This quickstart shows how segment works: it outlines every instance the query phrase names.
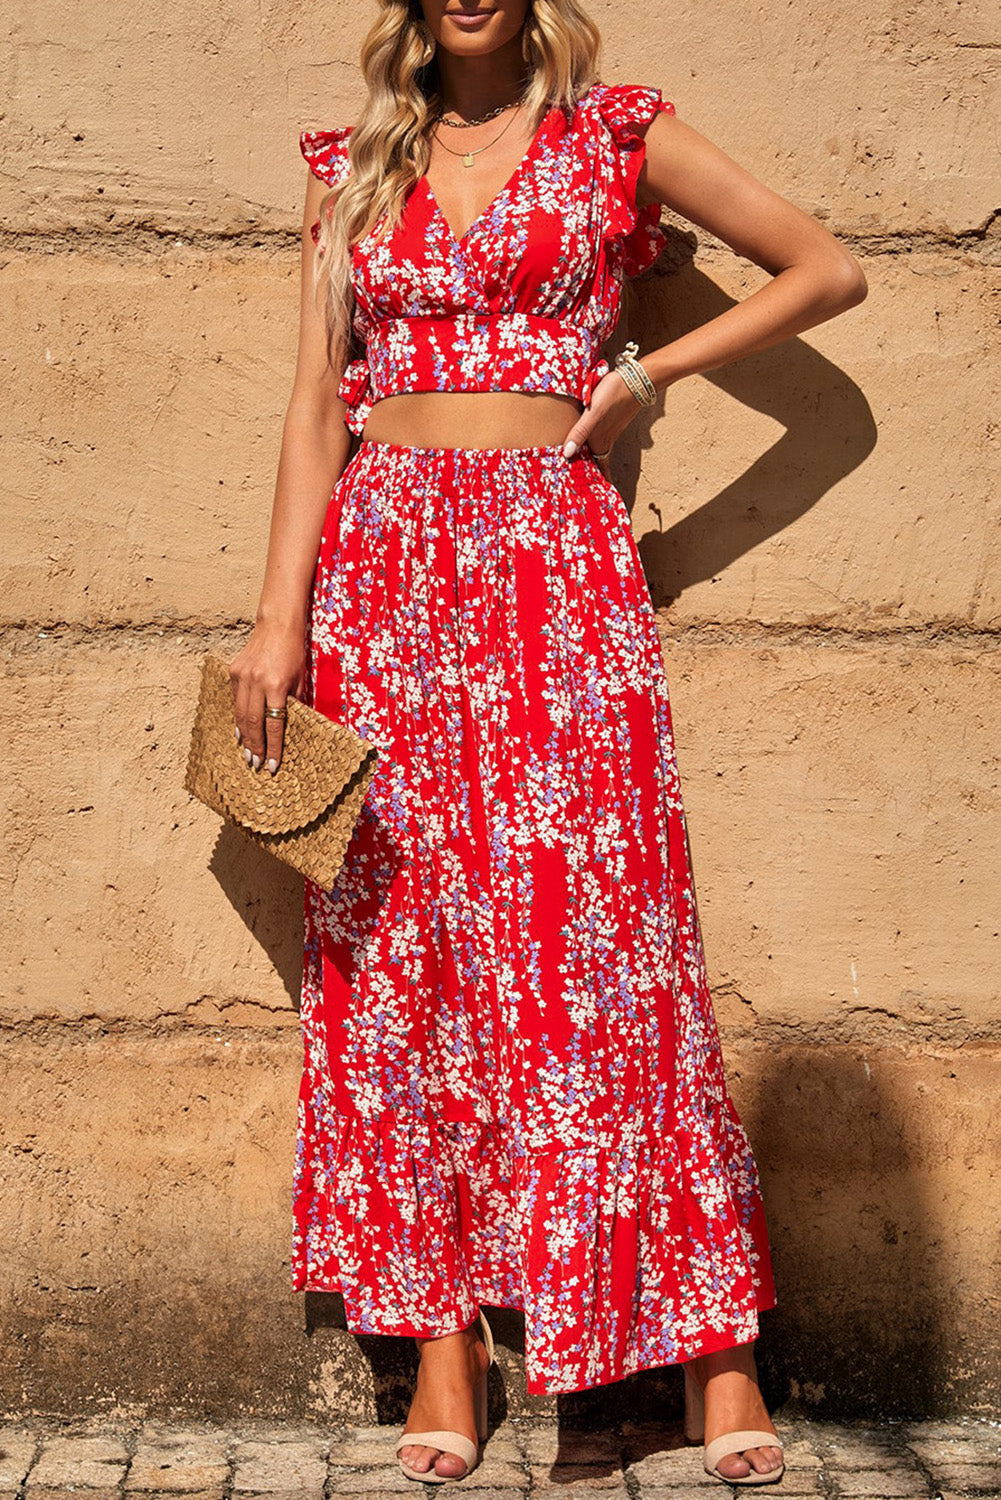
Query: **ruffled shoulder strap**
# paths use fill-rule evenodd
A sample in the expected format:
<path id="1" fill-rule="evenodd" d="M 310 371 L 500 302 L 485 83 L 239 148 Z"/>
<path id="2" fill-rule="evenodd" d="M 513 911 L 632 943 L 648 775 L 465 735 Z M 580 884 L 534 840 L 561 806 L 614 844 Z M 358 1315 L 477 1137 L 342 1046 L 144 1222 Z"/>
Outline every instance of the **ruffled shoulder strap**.
<path id="1" fill-rule="evenodd" d="M 328 130 L 312 131 L 304 130 L 299 137 L 300 151 L 313 173 L 331 186 L 339 185 L 348 174 L 348 141 L 353 126 L 344 126 Z"/>
<path id="2" fill-rule="evenodd" d="M 353 126 L 343 126 L 327 130 L 313 131 L 305 130 L 300 133 L 299 144 L 301 153 L 313 173 L 330 186 L 340 185 L 346 178 L 349 172 L 348 153 L 348 141 Z M 311 226 L 311 234 L 314 244 L 318 242 L 320 222 L 318 218 Z"/>
<path id="3" fill-rule="evenodd" d="M 664 99 L 660 88 L 645 85 L 595 83 L 588 92 L 605 137 L 607 190 L 606 238 L 618 256 L 625 277 L 635 276 L 653 264 L 667 241 L 667 235 L 660 225 L 661 206 L 655 202 L 637 208 L 637 182 L 645 157 L 645 130 L 658 113 L 675 114 L 674 104 Z"/>

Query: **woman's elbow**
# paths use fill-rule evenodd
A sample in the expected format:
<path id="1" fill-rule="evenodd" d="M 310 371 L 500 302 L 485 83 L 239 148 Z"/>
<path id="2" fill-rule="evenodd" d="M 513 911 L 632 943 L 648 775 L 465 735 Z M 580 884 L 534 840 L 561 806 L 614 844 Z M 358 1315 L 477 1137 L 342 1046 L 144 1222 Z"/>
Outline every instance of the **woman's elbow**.
<path id="1" fill-rule="evenodd" d="M 868 295 L 868 283 L 860 263 L 851 253 L 846 251 L 836 262 L 829 272 L 831 297 L 841 311 L 859 305 Z"/>

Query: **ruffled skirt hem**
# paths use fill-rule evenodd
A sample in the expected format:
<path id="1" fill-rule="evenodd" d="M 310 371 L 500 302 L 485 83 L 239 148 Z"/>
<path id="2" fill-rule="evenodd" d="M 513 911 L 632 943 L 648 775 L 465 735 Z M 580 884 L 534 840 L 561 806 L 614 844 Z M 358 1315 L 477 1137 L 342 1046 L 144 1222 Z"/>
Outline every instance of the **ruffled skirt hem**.
<path id="1" fill-rule="evenodd" d="M 679 1120 L 670 1136 L 653 1143 L 624 1130 L 616 1144 L 581 1150 L 514 1151 L 508 1134 L 492 1122 L 327 1115 L 320 1137 L 326 1144 L 296 1175 L 293 1290 L 340 1293 L 352 1333 L 436 1337 L 468 1327 L 480 1306 L 516 1309 L 525 1314 L 525 1369 L 528 1394 L 569 1393 L 617 1381 L 639 1370 L 677 1363 L 756 1338 L 759 1315 L 776 1301 L 756 1172 L 745 1132 L 728 1100 L 712 1115 Z M 308 1112 L 317 1096 L 304 1091 L 299 1106 Z M 373 1236 L 393 1253 L 377 1255 Z"/>

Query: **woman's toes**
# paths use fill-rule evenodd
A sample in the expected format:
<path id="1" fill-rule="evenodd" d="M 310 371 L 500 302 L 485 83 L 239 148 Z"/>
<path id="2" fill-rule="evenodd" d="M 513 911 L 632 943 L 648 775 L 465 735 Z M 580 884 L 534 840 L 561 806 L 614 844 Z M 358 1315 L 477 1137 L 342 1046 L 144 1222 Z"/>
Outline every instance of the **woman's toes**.
<path id="1" fill-rule="evenodd" d="M 750 1472 L 751 1465 L 742 1455 L 735 1452 L 726 1455 L 717 1463 L 717 1468 L 728 1478 L 742 1478 Z"/>
<path id="2" fill-rule="evenodd" d="M 467 1467 L 466 1463 L 459 1455 L 446 1452 L 442 1452 L 434 1464 L 435 1472 L 449 1478 L 460 1478 L 465 1474 Z"/>
<path id="3" fill-rule="evenodd" d="M 770 1472 L 778 1467 L 782 1461 L 781 1452 L 777 1447 L 768 1445 L 745 1451 L 746 1455 L 754 1468 L 759 1472 Z"/>
<path id="4" fill-rule="evenodd" d="M 741 1478 L 746 1476 L 753 1467 L 757 1472 L 768 1473 L 779 1467 L 782 1461 L 781 1449 L 768 1445 L 725 1455 L 717 1466 L 722 1474 L 729 1478 Z"/>
<path id="5" fill-rule="evenodd" d="M 400 1456 L 409 1467 L 421 1472 L 429 1472 L 433 1469 L 438 1474 L 448 1478 L 460 1478 L 465 1474 L 467 1466 L 465 1462 L 459 1455 L 446 1452 L 430 1446 L 410 1444 L 400 1449 Z"/>
<path id="6" fill-rule="evenodd" d="M 439 1450 L 425 1446 L 411 1444 L 401 1449 L 400 1455 L 408 1466 L 422 1472 L 427 1472 L 433 1467 L 434 1457 Z"/>

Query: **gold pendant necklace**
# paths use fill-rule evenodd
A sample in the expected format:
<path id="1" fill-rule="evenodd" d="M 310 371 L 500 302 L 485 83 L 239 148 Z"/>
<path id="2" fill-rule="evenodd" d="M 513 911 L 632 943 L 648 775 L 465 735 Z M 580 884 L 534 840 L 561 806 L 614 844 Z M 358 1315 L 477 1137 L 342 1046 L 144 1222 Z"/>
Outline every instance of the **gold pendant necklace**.
<path id="1" fill-rule="evenodd" d="M 444 145 L 435 131 L 435 137 L 442 149 L 453 155 L 460 156 L 464 167 L 472 167 L 476 156 L 497 142 L 510 126 L 515 117 L 513 113 L 511 117 L 497 136 L 483 146 L 464 152 L 457 152 Z"/>

